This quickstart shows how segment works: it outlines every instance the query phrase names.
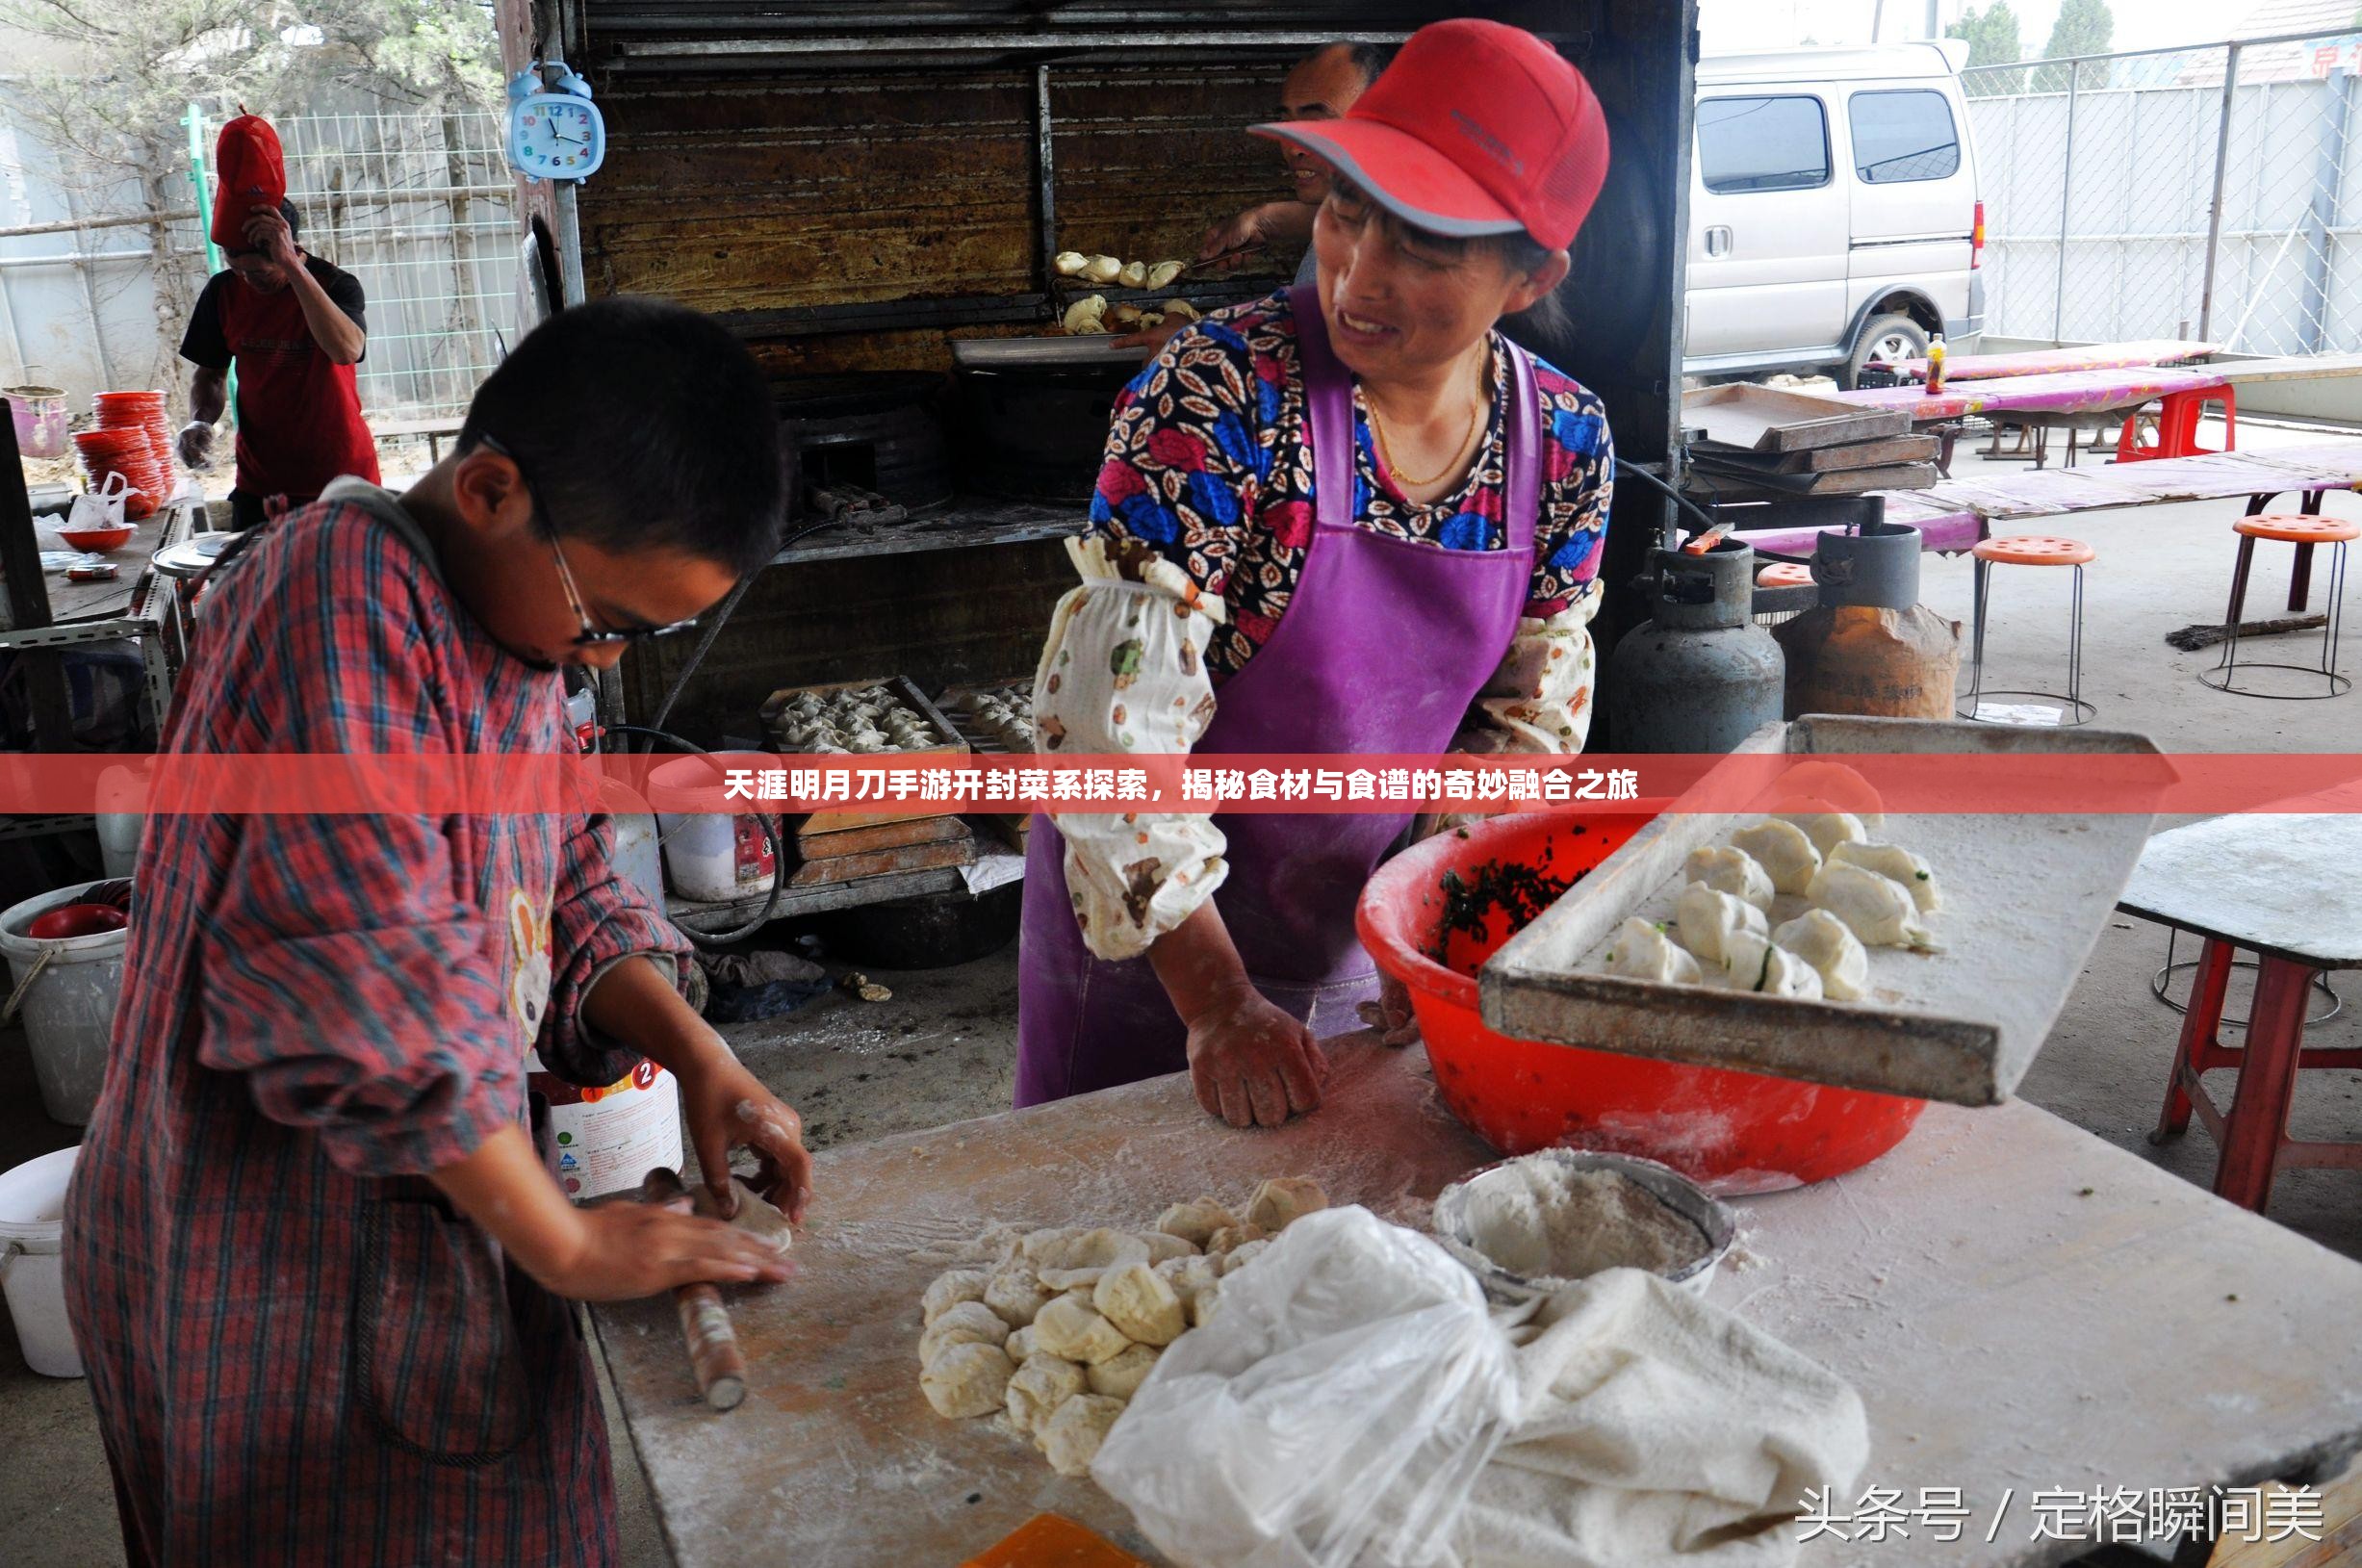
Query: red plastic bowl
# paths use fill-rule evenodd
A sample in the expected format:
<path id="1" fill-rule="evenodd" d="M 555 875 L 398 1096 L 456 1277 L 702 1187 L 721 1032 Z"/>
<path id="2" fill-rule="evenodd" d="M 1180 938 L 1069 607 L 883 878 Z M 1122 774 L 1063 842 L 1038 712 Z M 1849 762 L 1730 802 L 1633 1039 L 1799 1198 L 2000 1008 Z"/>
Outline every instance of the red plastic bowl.
<path id="1" fill-rule="evenodd" d="M 1446 906 L 1443 883 L 1448 872 L 1466 878 L 1487 863 L 1528 864 L 1553 880 L 1572 880 L 1595 867 L 1646 825 L 1646 814 L 1523 813 L 1431 837 L 1384 864 L 1366 887 L 1356 914 L 1360 938 L 1381 969 L 1407 986 L 1441 1095 L 1455 1115 L 1506 1156 L 1559 1145 L 1655 1158 L 1720 1194 L 1767 1192 L 1815 1182 L 1865 1165 L 1900 1143 L 1924 1110 L 1923 1100 L 1505 1037 L 1481 1023 L 1476 973 L 1514 932 L 1509 914 L 1492 911 L 1480 932 L 1451 931 L 1434 958 Z"/>
<path id="2" fill-rule="evenodd" d="M 135 529 L 127 526 L 88 529 L 61 529 L 61 536 L 70 548 L 87 552 L 108 552 L 121 547 L 133 537 Z"/>

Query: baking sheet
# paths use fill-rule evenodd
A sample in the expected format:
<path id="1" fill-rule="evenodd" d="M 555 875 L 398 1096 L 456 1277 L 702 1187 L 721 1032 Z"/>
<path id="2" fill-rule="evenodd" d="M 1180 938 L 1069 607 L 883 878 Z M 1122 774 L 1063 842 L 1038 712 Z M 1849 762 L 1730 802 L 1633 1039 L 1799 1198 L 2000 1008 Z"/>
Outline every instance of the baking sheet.
<path id="1" fill-rule="evenodd" d="M 1509 1036 L 1979 1106 L 2008 1097 L 2034 1058 L 2137 861 L 2154 818 L 2148 813 L 1893 813 L 1870 836 L 1922 854 L 1939 881 L 1945 908 L 1928 921 L 1943 953 L 1870 949 L 1871 993 L 1858 1001 L 1808 1000 L 1630 980 L 1599 972 L 1606 941 L 1626 915 L 1669 920 L 1690 849 L 1722 844 L 1758 815 L 1683 810 L 1678 801 L 1497 953 L 1478 977 L 1484 1022 Z M 2037 732 L 1963 723 L 1813 716 L 1762 729 L 1740 751 L 1840 758 L 1847 753 L 2022 755 L 2029 779 L 2051 771 L 2071 782 L 2081 758 L 2101 754 L 2157 756 L 2144 736 L 2085 729 Z M 1803 899 L 1783 895 L 1770 913 L 1773 925 L 1803 911 Z"/>

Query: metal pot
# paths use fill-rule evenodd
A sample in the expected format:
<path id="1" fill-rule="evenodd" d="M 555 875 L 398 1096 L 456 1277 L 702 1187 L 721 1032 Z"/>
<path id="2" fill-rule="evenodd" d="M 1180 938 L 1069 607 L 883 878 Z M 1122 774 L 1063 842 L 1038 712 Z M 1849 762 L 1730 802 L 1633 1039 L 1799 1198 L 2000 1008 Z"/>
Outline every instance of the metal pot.
<path id="1" fill-rule="evenodd" d="M 48 386 L 25 385 L 7 388 L 0 392 L 10 402 L 17 448 L 21 456 L 47 459 L 62 458 L 67 453 L 67 397 L 63 389 Z"/>
<path id="2" fill-rule="evenodd" d="M 1137 358 L 1120 357 L 1111 363 L 962 366 L 958 371 L 960 425 L 976 490 L 1000 499 L 1080 505 L 1089 501 L 1102 462 L 1115 397 L 1141 369 Z"/>

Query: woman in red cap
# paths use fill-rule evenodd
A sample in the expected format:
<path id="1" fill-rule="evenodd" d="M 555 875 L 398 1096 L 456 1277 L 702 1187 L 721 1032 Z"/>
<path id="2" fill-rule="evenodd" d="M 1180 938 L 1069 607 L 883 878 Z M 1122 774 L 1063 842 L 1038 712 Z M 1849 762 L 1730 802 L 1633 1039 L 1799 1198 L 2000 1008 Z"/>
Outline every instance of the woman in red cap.
<path id="1" fill-rule="evenodd" d="M 1071 548 L 1085 579 L 1057 608 L 1035 688 L 1042 746 L 1074 753 L 1362 754 L 1579 750 L 1587 732 L 1597 569 L 1613 465 L 1600 399 L 1502 337 L 1499 321 L 1547 303 L 1569 271 L 1567 249 L 1605 179 L 1609 147 L 1598 101 L 1579 72 L 1532 34 L 1485 20 L 1453 20 L 1423 29 L 1343 118 L 1258 127 L 1316 153 L 1336 171 L 1313 228 L 1318 281 L 1219 313 L 1174 338 L 1118 398 L 1088 537 Z M 1352 1028 L 1379 985 L 1352 926 L 1359 890 L 1410 820 L 1394 814 L 1073 814 L 1033 834 L 1025 896 L 1017 1103 L 1025 1105 L 1188 1067 L 1205 1109 L 1238 1125 L 1273 1124 L 1318 1106 L 1325 1068 L 1317 1039 Z"/>

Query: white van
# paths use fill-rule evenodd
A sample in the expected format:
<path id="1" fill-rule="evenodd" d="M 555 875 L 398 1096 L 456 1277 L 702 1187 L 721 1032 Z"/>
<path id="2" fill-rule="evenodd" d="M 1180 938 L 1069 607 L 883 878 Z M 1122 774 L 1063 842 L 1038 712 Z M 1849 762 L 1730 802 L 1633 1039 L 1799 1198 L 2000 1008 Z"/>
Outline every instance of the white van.
<path id="1" fill-rule="evenodd" d="M 1850 388 L 1865 361 L 1918 357 L 1938 330 L 1958 351 L 1971 347 L 1984 323 L 1983 210 L 1960 77 L 1968 44 L 1950 39 L 1857 49 L 1814 49 L 1703 59 L 1698 65 L 1686 276 L 1684 374 L 1705 377 L 1745 376 L 1779 371 L 1832 373 Z"/>

